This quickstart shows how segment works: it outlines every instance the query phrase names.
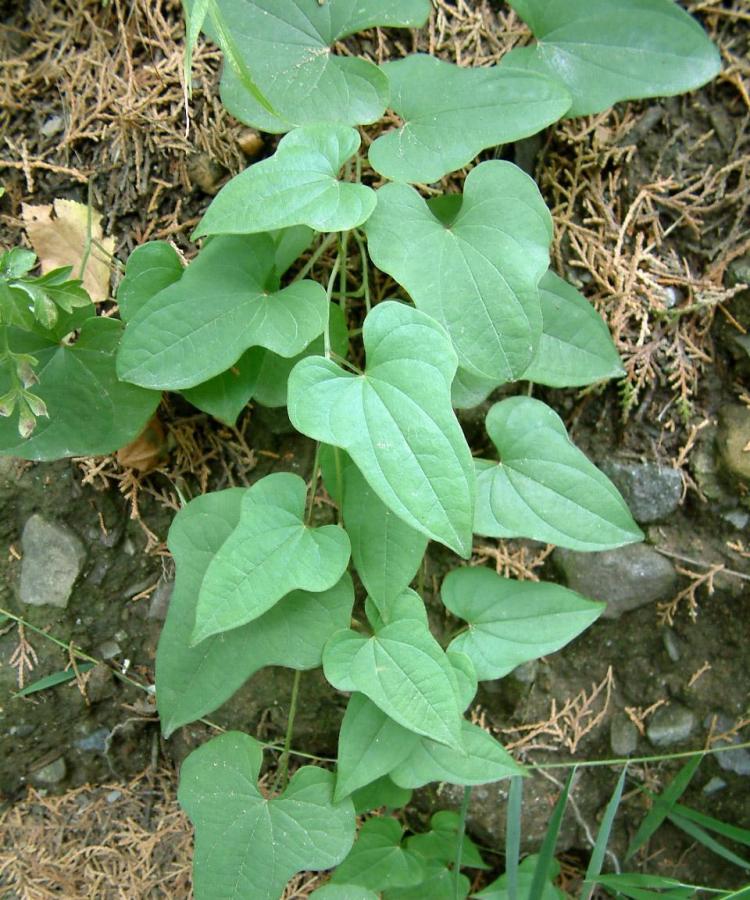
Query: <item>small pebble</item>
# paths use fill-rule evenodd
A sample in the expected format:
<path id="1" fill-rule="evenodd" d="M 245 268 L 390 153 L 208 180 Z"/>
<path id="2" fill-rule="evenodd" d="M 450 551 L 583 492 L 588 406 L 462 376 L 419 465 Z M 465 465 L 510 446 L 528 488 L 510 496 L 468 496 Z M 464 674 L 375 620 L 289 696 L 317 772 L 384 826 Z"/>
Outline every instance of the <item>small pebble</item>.
<path id="1" fill-rule="evenodd" d="M 620 714 L 616 714 L 613 718 L 610 725 L 610 742 L 613 754 L 618 757 L 626 757 L 631 755 L 637 750 L 638 736 L 638 732 L 635 726 L 627 716 Z"/>
<path id="2" fill-rule="evenodd" d="M 679 642 L 672 628 L 666 627 L 662 631 L 662 640 L 666 651 L 670 659 L 674 662 L 679 661 L 681 654 Z"/>
<path id="3" fill-rule="evenodd" d="M 52 116 L 41 126 L 40 130 L 43 136 L 47 137 L 51 137 L 63 130 L 64 126 L 64 121 L 62 117 L 58 116 Z"/>
<path id="4" fill-rule="evenodd" d="M 704 794 L 709 795 L 716 793 L 726 787 L 726 782 L 721 778 L 717 776 L 713 776 L 702 789 Z"/>
<path id="5" fill-rule="evenodd" d="M 115 802 L 122 797 L 122 792 L 118 790 L 113 790 L 107 793 L 105 798 L 107 803 L 111 804 Z"/>
<path id="6" fill-rule="evenodd" d="M 695 724 L 695 717 L 692 711 L 676 702 L 656 711 L 647 727 L 647 735 L 652 744 L 657 747 L 665 747 L 680 743 L 688 738 L 694 730 Z"/>
<path id="7" fill-rule="evenodd" d="M 245 129 L 238 138 L 238 143 L 241 150 L 246 157 L 250 159 L 256 158 L 262 151 L 264 146 L 264 142 L 259 132 L 254 129 Z"/>

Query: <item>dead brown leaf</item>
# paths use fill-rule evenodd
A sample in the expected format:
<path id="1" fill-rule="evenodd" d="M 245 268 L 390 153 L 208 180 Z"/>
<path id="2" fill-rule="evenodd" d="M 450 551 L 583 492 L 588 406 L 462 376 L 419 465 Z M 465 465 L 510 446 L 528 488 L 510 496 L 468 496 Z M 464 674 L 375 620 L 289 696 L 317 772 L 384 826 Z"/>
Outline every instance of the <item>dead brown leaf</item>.
<path id="1" fill-rule="evenodd" d="M 101 225 L 102 214 L 94 209 L 90 211 L 90 241 L 89 236 L 89 208 L 84 204 L 64 199 L 55 199 L 52 205 L 22 205 L 22 216 L 30 242 L 40 261 L 43 273 L 62 266 L 73 266 L 72 277 L 81 277 L 80 272 L 85 256 L 85 266 L 82 278 L 84 287 L 95 302 L 105 300 L 109 295 L 110 261 L 114 248 L 114 237 L 104 238 Z"/>
<path id="2" fill-rule="evenodd" d="M 164 429 L 158 417 L 154 415 L 140 434 L 135 440 L 118 450 L 116 455 L 118 463 L 123 467 L 132 468 L 142 473 L 150 471 L 157 467 L 164 457 L 166 452 L 166 437 Z"/>

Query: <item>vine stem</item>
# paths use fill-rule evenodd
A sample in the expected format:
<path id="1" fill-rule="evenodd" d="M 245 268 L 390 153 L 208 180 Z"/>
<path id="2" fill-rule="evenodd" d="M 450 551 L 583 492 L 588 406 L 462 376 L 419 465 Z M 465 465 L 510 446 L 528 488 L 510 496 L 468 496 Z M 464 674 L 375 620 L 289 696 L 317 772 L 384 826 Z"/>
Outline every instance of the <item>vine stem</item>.
<path id="1" fill-rule="evenodd" d="M 320 258 L 325 252 L 337 239 L 337 235 L 334 233 L 328 235 L 319 245 L 313 253 L 308 261 L 296 276 L 294 280 L 300 280 L 306 277 Z"/>
<path id="2" fill-rule="evenodd" d="M 291 742 L 297 706 L 301 676 L 301 670 L 296 670 L 294 676 L 290 705 L 284 742 L 284 748 L 278 766 L 274 787 L 274 793 L 278 789 L 282 793 L 288 784 L 288 770 L 289 758 L 291 751 Z"/>
<path id="3" fill-rule="evenodd" d="M 457 834 L 454 868 L 454 893 L 456 900 L 461 900 L 460 883 L 460 873 L 463 849 L 463 845 L 466 829 L 466 821 L 471 794 L 472 790 L 471 786 L 465 786 L 459 816 L 459 822 Z"/>
<path id="4" fill-rule="evenodd" d="M 329 277 L 326 294 L 327 296 L 327 306 L 326 321 L 324 335 L 324 352 L 326 359 L 330 359 L 331 355 L 330 330 L 330 305 L 332 298 L 338 273 L 341 266 L 341 253 L 339 252 Z"/>

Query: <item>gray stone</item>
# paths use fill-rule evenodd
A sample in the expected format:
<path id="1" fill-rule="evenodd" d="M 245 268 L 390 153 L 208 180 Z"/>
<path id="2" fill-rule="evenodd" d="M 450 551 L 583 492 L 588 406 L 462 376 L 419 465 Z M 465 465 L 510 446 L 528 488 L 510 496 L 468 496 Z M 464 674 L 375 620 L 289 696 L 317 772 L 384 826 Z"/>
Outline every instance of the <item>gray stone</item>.
<path id="1" fill-rule="evenodd" d="M 174 581 L 160 581 L 152 595 L 147 618 L 159 621 L 165 621 L 174 586 Z"/>
<path id="2" fill-rule="evenodd" d="M 33 783 L 41 787 L 47 787 L 56 785 L 63 781 L 67 773 L 67 768 L 64 758 L 61 756 L 52 762 L 37 770 L 31 774 L 31 779 Z"/>
<path id="3" fill-rule="evenodd" d="M 738 509 L 722 513 L 722 518 L 738 530 L 744 530 L 750 521 L 750 514 L 742 510 Z"/>
<path id="4" fill-rule="evenodd" d="M 629 463 L 617 461 L 607 461 L 600 466 L 621 492 L 633 516 L 639 523 L 648 524 L 664 520 L 674 513 L 680 503 L 683 487 L 680 472 L 675 468 L 651 462 L 643 463 Z"/>
<path id="5" fill-rule="evenodd" d="M 32 605 L 48 605 L 60 608 L 67 606 L 74 585 L 81 571 L 85 558 L 85 550 L 77 536 L 64 526 L 46 521 L 43 517 L 35 513 L 27 521 L 22 534 L 23 557 L 21 571 L 19 595 L 22 602 Z"/>
<path id="6" fill-rule="evenodd" d="M 114 640 L 107 640 L 97 647 L 97 651 L 100 658 L 104 661 L 114 659 L 122 653 L 120 645 Z"/>
<path id="7" fill-rule="evenodd" d="M 638 730 L 630 719 L 626 715 L 620 714 L 615 714 L 610 725 L 610 742 L 612 751 L 616 757 L 626 757 L 631 755 L 637 750 L 638 736 Z"/>
<path id="8" fill-rule="evenodd" d="M 673 594 L 677 584 L 677 576 L 673 565 L 668 559 L 645 544 L 634 544 L 604 552 L 581 553 L 561 548 L 554 550 L 553 559 L 561 570 L 569 587 L 587 597 L 607 603 L 603 618 L 618 619 L 624 613 Z"/>
<path id="9" fill-rule="evenodd" d="M 647 735 L 652 744 L 657 747 L 665 747 L 680 743 L 688 738 L 694 730 L 696 722 L 693 712 L 680 704 L 675 703 L 659 708 L 654 714 L 647 727 Z"/>
<path id="10" fill-rule="evenodd" d="M 740 747 L 732 750 L 726 750 L 714 755 L 720 767 L 725 771 L 729 771 L 741 776 L 750 776 L 750 752 L 745 748 Z M 704 722 L 705 727 L 711 729 L 715 735 L 731 732 L 735 724 L 730 718 L 721 713 L 708 715 Z M 725 748 L 742 742 L 739 735 L 735 734 L 729 739 L 714 741 L 712 745 L 715 748 Z"/>
<path id="11" fill-rule="evenodd" d="M 680 661 L 681 653 L 679 642 L 673 630 L 667 626 L 662 631 L 662 641 L 669 658 L 674 662 Z"/>
<path id="12" fill-rule="evenodd" d="M 538 665 L 538 660 L 530 660 L 518 666 L 511 672 L 511 676 L 523 684 L 531 684 L 535 681 Z"/>
<path id="13" fill-rule="evenodd" d="M 719 409 L 719 426 L 717 434 L 717 447 L 720 459 L 724 469 L 732 477 L 744 482 L 750 482 L 750 450 L 744 449 L 750 445 L 750 409 L 740 404 L 727 404 Z"/>
<path id="14" fill-rule="evenodd" d="M 726 782 L 721 778 L 717 776 L 713 776 L 702 789 L 704 794 L 711 795 L 720 791 L 727 786 Z"/>
<path id="15" fill-rule="evenodd" d="M 102 727 L 87 735 L 75 741 L 74 745 L 76 748 L 85 752 L 105 752 L 107 748 L 107 741 L 110 735 L 110 731 L 106 727 Z"/>

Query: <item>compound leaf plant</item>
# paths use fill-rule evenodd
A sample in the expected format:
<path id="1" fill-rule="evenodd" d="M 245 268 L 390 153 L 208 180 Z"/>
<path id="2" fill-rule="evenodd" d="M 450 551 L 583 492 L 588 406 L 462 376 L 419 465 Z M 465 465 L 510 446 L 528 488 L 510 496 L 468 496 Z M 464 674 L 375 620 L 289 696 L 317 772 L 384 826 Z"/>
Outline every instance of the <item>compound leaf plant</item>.
<path id="1" fill-rule="evenodd" d="M 256 670 L 272 664 L 296 670 L 289 723 L 273 789 L 258 784 L 266 747 L 250 736 L 230 731 L 191 753 L 182 770 L 179 797 L 196 828 L 195 889 L 198 900 L 279 898 L 288 879 L 301 870 L 337 869 L 315 896 L 329 898 L 467 897 L 470 883 L 455 865 L 457 842 L 466 867 L 485 866 L 455 813 L 438 813 L 427 834 L 406 836 L 398 820 L 387 815 L 365 821 L 356 840 L 356 814 L 405 804 L 412 789 L 436 781 L 471 786 L 524 774 L 498 740 L 465 717 L 480 681 L 503 677 L 519 664 L 561 648 L 595 620 L 603 607 L 558 585 L 518 583 L 485 568 L 458 565 L 443 581 L 442 601 L 461 626 L 444 648 L 430 631 L 424 600 L 411 587 L 430 539 L 469 560 L 473 536 L 522 536 L 582 551 L 611 549 L 643 538 L 616 489 L 570 441 L 562 422 L 550 407 L 519 392 L 491 406 L 485 424 L 498 459 L 473 459 L 454 409 L 478 404 L 500 385 L 580 386 L 623 374 L 606 327 L 586 299 L 549 268 L 552 219 L 533 180 L 509 161 L 475 159 L 482 151 L 532 135 L 563 117 L 598 112 L 618 100 L 676 94 L 702 85 L 719 71 L 719 55 L 696 22 L 671 0 L 510 0 L 536 40 L 487 68 L 467 69 L 419 53 L 381 66 L 331 49 L 344 37 L 374 26 L 420 27 L 430 14 L 430 0 L 186 0 L 188 59 L 201 29 L 224 50 L 221 96 L 230 113 L 246 124 L 281 136 L 274 153 L 231 179 L 212 201 L 194 234 L 204 245 L 186 268 L 168 243 L 150 242 L 131 253 L 118 293 L 120 320 L 100 317 L 68 269 L 33 278 L 34 255 L 17 249 L 0 258 L 0 451 L 29 459 L 108 453 L 136 437 L 167 390 L 178 391 L 195 406 L 231 424 L 248 402 L 286 407 L 293 426 L 318 444 L 309 484 L 287 472 L 194 499 L 178 513 L 169 534 L 177 581 L 157 653 L 156 694 L 164 735 L 219 708 Z M 320 667 L 333 688 L 349 694 L 335 770 L 309 764 L 287 777 L 300 670 Z M 325 284 L 287 271 L 310 249 L 314 259 L 338 251 Z M 367 279 L 370 263 L 394 279 L 393 296 L 371 306 Z M 314 521 L 319 470 L 338 511 L 336 525 Z M 376 124 L 388 108 L 399 123 L 389 130 L 379 127 L 365 154 L 358 127 Z M 461 193 L 424 188 L 469 165 Z M 364 614 L 354 618 L 352 568 L 367 592 Z M 359 297 L 347 290 L 347 271 L 361 261 L 364 279 Z"/>

